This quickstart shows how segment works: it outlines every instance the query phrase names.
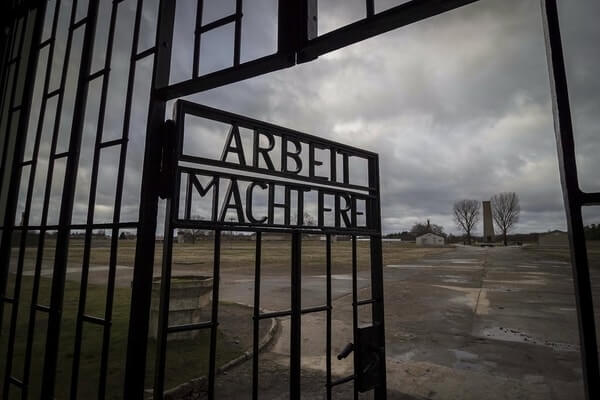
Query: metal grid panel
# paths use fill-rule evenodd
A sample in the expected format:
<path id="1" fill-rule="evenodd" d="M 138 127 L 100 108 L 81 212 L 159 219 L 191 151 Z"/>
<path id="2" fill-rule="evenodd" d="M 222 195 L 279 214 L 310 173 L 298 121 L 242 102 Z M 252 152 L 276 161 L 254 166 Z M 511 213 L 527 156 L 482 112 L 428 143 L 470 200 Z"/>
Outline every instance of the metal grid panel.
<path id="1" fill-rule="evenodd" d="M 121 221 L 121 211 L 127 151 L 136 67 L 138 63 L 154 55 L 154 47 L 138 51 L 138 46 L 143 0 L 128 3 L 135 8 L 125 99 L 120 138 L 116 140 L 102 141 L 103 127 L 101 123 L 97 126 L 93 157 L 92 184 L 89 190 L 88 213 L 85 223 L 71 224 L 82 134 L 86 111 L 87 90 L 92 81 L 101 80 L 102 90 L 98 113 L 103 116 L 107 102 L 107 88 L 110 77 L 116 17 L 119 9 L 126 3 L 121 0 L 102 4 L 111 8 L 110 36 L 107 47 L 96 51 L 106 52 L 104 68 L 91 72 L 91 61 L 93 57 L 99 1 L 93 0 L 86 2 L 55 0 L 42 3 L 37 10 L 41 17 L 37 19 L 26 14 L 14 22 L 11 44 L 4 52 L 5 65 L 26 76 L 36 76 L 25 64 L 29 58 L 20 56 L 23 39 L 20 27 L 28 17 L 35 26 L 30 53 L 35 61 L 41 48 L 46 50 L 47 56 L 38 67 L 41 87 L 40 113 L 28 120 L 29 108 L 25 108 L 19 117 L 21 107 L 11 99 L 1 100 L 14 106 L 7 112 L 18 115 L 13 120 L 31 124 L 33 135 L 18 135 L 19 143 L 10 145 L 16 149 L 12 167 L 8 167 L 2 171 L 23 171 L 26 178 L 21 184 L 17 174 L 13 174 L 10 189 L 3 194 L 24 209 L 19 221 L 15 221 L 14 213 L 9 210 L 2 224 L 2 264 L 7 266 L 11 257 L 12 237 L 20 237 L 17 256 L 13 298 L 5 298 L 7 268 L 2 268 L 2 309 L 6 303 L 11 307 L 6 366 L 2 380 L 4 397 L 8 396 L 9 386 L 21 388 L 21 398 L 26 398 L 32 390 L 29 386 L 33 353 L 33 342 L 39 313 L 48 315 L 49 321 L 47 332 L 42 391 L 53 394 L 56 384 L 56 367 L 58 356 L 58 341 L 62 330 L 61 321 L 70 236 L 73 230 L 84 230 L 84 247 L 75 337 L 70 384 L 71 399 L 78 397 L 78 378 L 82 348 L 82 334 L 84 323 L 96 325 L 102 329 L 102 346 L 97 358 L 101 359 L 98 387 L 98 398 L 105 398 L 108 365 L 119 230 L 125 228 L 137 228 L 137 221 Z M 109 270 L 104 315 L 100 317 L 85 314 L 92 231 L 107 228 L 111 233 Z M 27 299 L 20 299 L 27 234 L 39 235 L 32 279 L 31 300 L 28 313 L 23 379 L 17 379 L 13 369 L 13 353 L 19 305 Z M 118 172 L 115 178 L 117 188 L 111 222 L 94 223 L 94 214 L 98 173 L 102 151 L 110 148 L 118 149 Z M 58 229 L 56 250 L 53 269 L 52 294 L 49 304 L 40 304 L 39 294 L 44 252 L 48 244 L 48 233 Z M 53 121 L 49 143 L 49 153 L 45 159 L 40 153 L 43 131 L 48 130 L 48 120 Z M 44 173 L 43 195 L 35 197 L 34 180 L 39 173 Z M 26 140 L 33 142 L 31 159 L 23 160 L 23 149 Z M 39 223 L 29 224 L 32 205 L 40 210 Z M 6 86 L 17 79 L 6 78 L 10 68 L 4 68 L 2 84 Z M 69 25 L 61 30 L 66 35 L 58 40 L 57 31 L 66 20 Z M 25 95 L 34 88 L 25 85 L 23 104 L 32 104 Z M 9 129 L 3 129 L 3 142 L 12 140 Z M 60 136 L 67 124 L 70 129 L 66 141 Z M 49 37 L 41 37 L 45 18 Z M 65 90 L 69 78 L 73 81 L 72 93 Z M 52 76 L 58 77 L 58 87 L 52 88 Z M 67 96 L 72 96 L 69 100 L 72 108 L 66 109 Z M 51 221 L 51 216 L 61 215 L 57 222 Z M 59 150 L 61 140 L 69 147 Z M 48 108 L 49 101 L 55 102 L 55 109 Z M 37 172 L 40 162 L 47 168 Z M 16 90 L 3 90 L 3 94 L 11 94 Z M 62 199 L 57 203 L 52 202 L 57 196 Z M 61 52 L 57 52 L 58 41 L 60 40 Z M 47 3 L 49 10 L 44 14 Z"/>
<path id="2" fill-rule="evenodd" d="M 165 225 L 157 347 L 153 398 L 162 399 L 164 394 L 167 335 L 179 332 L 210 329 L 210 348 L 207 396 L 213 400 L 215 393 L 217 327 L 219 323 L 219 287 L 221 236 L 222 229 L 256 231 L 256 256 L 255 260 L 252 393 L 254 399 L 258 399 L 259 368 L 258 341 L 259 322 L 267 318 L 290 317 L 290 378 L 289 399 L 299 399 L 301 394 L 301 315 L 326 311 L 326 373 L 327 379 L 324 391 L 330 399 L 333 387 L 352 381 L 354 396 L 357 400 L 360 389 L 358 378 L 361 374 L 358 357 L 354 357 L 355 373 L 332 383 L 331 376 L 331 312 L 332 308 L 331 289 L 331 234 L 350 234 L 352 243 L 352 299 L 353 343 L 359 341 L 358 308 L 362 306 L 372 306 L 372 325 L 380 329 L 381 354 L 385 354 L 383 332 L 383 270 L 380 241 L 381 237 L 378 166 L 378 159 L 376 154 L 325 140 L 320 138 L 222 111 L 180 100 L 175 105 L 175 121 L 168 121 L 164 131 L 166 147 L 163 153 L 161 179 L 163 183 L 162 196 L 167 198 L 167 213 Z M 258 153 L 255 146 L 253 167 L 228 162 L 224 156 L 219 160 L 188 155 L 184 146 L 184 123 L 186 114 L 231 124 L 231 131 L 243 127 L 263 134 L 282 138 L 282 142 L 297 141 L 311 146 L 317 143 L 328 148 L 333 155 L 341 152 L 347 157 L 361 157 L 368 161 L 368 183 L 362 187 L 349 181 L 348 161 L 344 162 L 342 177 L 337 177 L 334 173 L 337 169 L 335 163 L 331 166 L 331 182 L 315 177 L 313 167 L 308 177 L 285 171 L 279 173 L 270 166 L 262 167 L 257 163 Z M 273 224 L 272 217 L 245 222 L 239 213 L 237 222 L 226 222 L 223 213 L 217 218 L 219 178 L 230 179 L 230 186 L 243 180 L 277 183 L 326 192 L 336 196 L 336 215 L 340 208 L 338 193 L 365 191 L 366 223 L 363 228 L 356 223 L 354 203 L 353 217 L 343 223 L 350 224 L 349 230 L 342 226 L 341 218 L 335 218 L 333 226 L 326 226 L 322 220 L 315 226 L 304 225 L 298 220 L 296 226 L 290 223 L 290 197 L 286 190 L 285 224 Z M 214 252 L 212 312 L 210 321 L 171 326 L 169 319 L 174 233 L 179 227 L 214 230 Z M 282 311 L 260 312 L 260 288 L 262 231 L 287 232 L 291 233 L 291 278 L 290 308 Z M 302 236 L 308 232 L 326 234 L 326 304 L 303 309 L 301 300 L 302 282 Z M 180 213 L 182 174 L 205 174 L 217 179 L 205 188 L 195 187 L 203 197 L 213 190 L 212 217 L 204 221 L 190 218 L 192 181 L 188 178 L 183 207 L 183 220 Z M 358 301 L 358 275 L 357 238 L 360 234 L 369 236 L 371 243 L 372 298 Z M 183 166 L 179 163 L 217 166 L 221 169 L 251 171 L 254 176 Z M 385 375 L 376 384 L 375 399 L 385 399 Z M 323 196 L 318 196 L 319 210 L 324 210 Z M 302 214 L 304 201 L 298 200 L 298 215 Z M 272 176 L 285 176 L 287 181 L 273 180 Z M 270 194 L 269 202 L 274 203 L 276 199 Z"/>

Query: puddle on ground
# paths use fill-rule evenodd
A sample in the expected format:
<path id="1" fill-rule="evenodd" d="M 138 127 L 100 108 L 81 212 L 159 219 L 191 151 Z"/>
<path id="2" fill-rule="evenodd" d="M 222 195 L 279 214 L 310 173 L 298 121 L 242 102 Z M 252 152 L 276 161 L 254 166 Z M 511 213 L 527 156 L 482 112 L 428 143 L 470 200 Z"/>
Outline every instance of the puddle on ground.
<path id="1" fill-rule="evenodd" d="M 441 275 L 442 281 L 448 283 L 467 283 L 470 281 L 467 279 L 459 275 Z"/>
<path id="2" fill-rule="evenodd" d="M 475 370 L 479 371 L 484 369 L 486 365 L 492 367 L 493 367 L 495 363 L 484 362 L 480 362 L 478 354 L 471 353 L 463 350 L 453 349 L 448 350 L 453 353 L 456 360 L 452 366 L 457 369 L 470 370 Z"/>

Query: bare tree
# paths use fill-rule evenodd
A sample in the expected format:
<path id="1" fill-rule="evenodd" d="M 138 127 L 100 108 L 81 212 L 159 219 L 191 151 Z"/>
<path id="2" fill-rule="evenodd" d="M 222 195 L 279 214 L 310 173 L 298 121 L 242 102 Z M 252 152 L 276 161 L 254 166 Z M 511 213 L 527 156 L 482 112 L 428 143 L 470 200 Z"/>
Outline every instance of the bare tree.
<path id="1" fill-rule="evenodd" d="M 492 215 L 495 223 L 500 231 L 502 232 L 504 245 L 507 246 L 507 233 L 514 228 L 519 219 L 520 210 L 519 199 L 515 192 L 505 192 L 494 195 L 491 199 Z"/>
<path id="2" fill-rule="evenodd" d="M 480 219 L 480 202 L 476 200 L 463 199 L 454 203 L 453 210 L 454 214 L 454 218 L 458 228 L 466 234 L 468 244 L 471 244 L 471 233 Z"/>

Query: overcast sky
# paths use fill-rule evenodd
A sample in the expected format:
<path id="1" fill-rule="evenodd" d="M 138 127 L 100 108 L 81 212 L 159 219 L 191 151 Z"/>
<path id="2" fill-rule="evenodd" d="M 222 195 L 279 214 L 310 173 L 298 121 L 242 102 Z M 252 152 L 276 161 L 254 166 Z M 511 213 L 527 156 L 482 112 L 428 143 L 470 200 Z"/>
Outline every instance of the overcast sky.
<path id="1" fill-rule="evenodd" d="M 539 0 L 484 0 L 348 47 L 305 64 L 193 96 L 188 99 L 377 152 L 380 156 L 383 228 L 385 232 L 408 230 L 414 222 L 429 219 L 449 232 L 457 232 L 452 217 L 452 202 L 464 198 L 486 200 L 499 191 L 514 191 L 521 197 L 521 219 L 516 230 L 523 232 L 565 229 Z M 582 187 L 588 190 L 600 190 L 599 166 L 600 142 L 598 132 L 600 97 L 599 58 L 600 6 L 596 0 L 561 0 L 560 2 Z M 151 66 L 150 62 L 138 63 L 122 212 L 122 220 L 136 220 L 139 200 L 139 173 L 143 156 L 146 102 Z M 134 1 L 128 0 L 120 6 L 116 37 L 124 38 L 115 43 L 104 133 L 105 141 L 120 137 L 130 47 Z M 276 0 L 247 0 L 244 11 L 242 61 L 268 54 L 276 48 L 275 29 Z M 195 1 L 179 0 L 171 81 L 184 79 L 191 68 L 191 49 L 186 39 L 194 29 Z M 74 216 L 74 223 L 85 221 L 97 112 L 87 111 Z M 95 222 L 108 222 L 112 217 L 118 148 L 102 153 Z M 363 17 L 364 0 L 322 0 L 319 9 L 319 34 Z M 201 72 L 208 72 L 231 63 L 232 30 L 229 26 L 206 37 L 201 52 Z M 206 1 L 205 23 L 228 14 L 235 1 Z M 139 51 L 152 43 L 152 7 L 146 7 Z M 97 48 L 101 47 L 109 15 L 109 7 L 102 7 Z M 89 111 L 98 105 L 99 83 L 90 88 Z M 36 177 L 36 195 L 43 193 L 44 162 Z M 378 1 L 376 11 L 402 1 Z M 95 57 L 93 71 L 102 67 L 103 57 Z M 597 222 L 598 212 L 587 212 L 589 222 Z M 34 205 L 32 212 L 33 224 L 40 209 Z"/>

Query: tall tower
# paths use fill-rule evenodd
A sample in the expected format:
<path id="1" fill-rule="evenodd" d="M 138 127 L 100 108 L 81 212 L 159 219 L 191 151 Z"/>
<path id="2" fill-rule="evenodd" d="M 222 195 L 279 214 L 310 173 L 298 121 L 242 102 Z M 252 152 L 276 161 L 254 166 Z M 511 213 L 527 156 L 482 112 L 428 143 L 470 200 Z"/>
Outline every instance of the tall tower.
<path id="1" fill-rule="evenodd" d="M 492 215 L 491 206 L 491 201 L 482 201 L 483 209 L 483 232 L 484 236 L 483 238 L 484 242 L 494 242 L 494 232 Z"/>

